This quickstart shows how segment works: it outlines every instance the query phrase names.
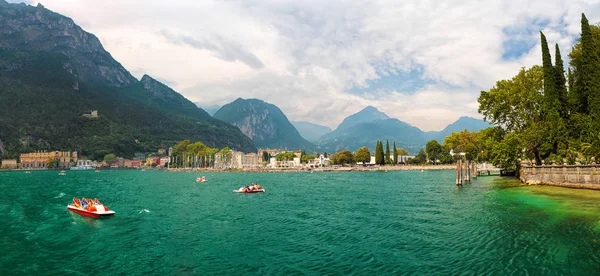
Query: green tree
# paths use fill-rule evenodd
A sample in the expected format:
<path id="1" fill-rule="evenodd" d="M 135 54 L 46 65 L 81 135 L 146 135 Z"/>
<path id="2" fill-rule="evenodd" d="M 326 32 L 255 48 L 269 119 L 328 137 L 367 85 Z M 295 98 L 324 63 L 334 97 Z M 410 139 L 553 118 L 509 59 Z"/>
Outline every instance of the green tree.
<path id="1" fill-rule="evenodd" d="M 223 165 L 229 165 L 231 162 L 232 158 L 232 154 L 231 150 L 227 147 L 223 147 L 218 153 L 221 159 Z"/>
<path id="2" fill-rule="evenodd" d="M 301 156 L 301 162 L 303 163 L 307 163 L 311 160 L 317 158 L 317 156 L 306 154 L 305 154 Z"/>
<path id="3" fill-rule="evenodd" d="M 368 148 L 366 147 L 362 147 L 358 149 L 354 156 L 355 161 L 357 162 L 361 162 L 364 164 L 366 164 L 370 162 L 371 156 Z"/>
<path id="4" fill-rule="evenodd" d="M 115 162 L 117 158 L 116 155 L 111 153 L 112 154 L 108 154 L 104 156 L 104 161 L 109 165 L 110 165 Z"/>
<path id="5" fill-rule="evenodd" d="M 51 169 L 56 168 L 58 168 L 59 164 L 59 160 L 53 159 L 49 159 L 47 163 L 47 168 Z"/>
<path id="6" fill-rule="evenodd" d="M 291 161 L 297 156 L 292 152 L 286 152 L 284 153 L 280 153 L 276 155 L 276 159 L 279 161 Z"/>
<path id="7" fill-rule="evenodd" d="M 420 164 L 425 164 L 427 161 L 427 156 L 424 150 L 422 149 L 421 148 L 419 152 L 415 157 L 416 161 Z"/>
<path id="8" fill-rule="evenodd" d="M 592 95 L 597 88 L 593 79 L 594 75 L 594 62 L 597 62 L 597 53 L 594 48 L 593 35 L 587 19 L 584 14 L 582 14 L 581 23 L 581 67 L 578 71 L 578 79 L 581 81 L 575 85 L 577 85 L 577 92 L 581 94 L 580 98 L 581 102 L 580 101 L 581 108 L 580 113 L 588 114 L 590 110 L 589 106 L 593 106 L 593 103 L 589 101 L 592 99 Z"/>
<path id="9" fill-rule="evenodd" d="M 504 80 L 498 81 L 494 87 L 488 91 L 482 91 L 478 100 L 480 105 L 478 111 L 484 115 L 484 119 L 497 126 L 501 126 L 506 133 L 513 132 L 524 136 L 528 136 L 528 139 L 523 138 L 522 141 L 528 155 L 534 156 L 535 160 L 540 164 L 542 159 L 549 155 L 549 149 L 544 147 L 547 131 L 545 128 L 546 124 L 542 115 L 541 108 L 543 101 L 543 69 L 537 65 L 529 69 L 522 68 L 516 76 L 509 80 Z"/>
<path id="10" fill-rule="evenodd" d="M 466 130 L 464 130 L 460 132 L 454 132 L 450 135 L 445 138 L 444 142 L 444 146 L 450 149 L 456 154 L 461 153 L 465 153 L 465 158 L 468 160 L 473 160 L 476 158 L 479 151 L 479 147 L 478 132 L 469 132 Z"/>
<path id="11" fill-rule="evenodd" d="M 409 154 L 409 153 L 406 149 L 402 148 L 401 148 L 399 149 L 398 150 L 398 155 L 403 156 L 408 156 Z"/>
<path id="12" fill-rule="evenodd" d="M 544 107 L 546 112 L 552 109 L 556 109 L 555 102 L 558 102 L 558 95 L 556 89 L 556 83 L 557 85 L 555 69 L 552 63 L 551 56 L 549 50 L 547 41 L 545 35 L 540 31 L 542 51 L 543 69 L 543 81 L 545 103 Z"/>
<path id="13" fill-rule="evenodd" d="M 555 90 L 557 91 L 558 97 L 559 102 L 558 103 L 560 106 L 559 111 L 562 119 L 565 120 L 568 118 L 569 106 L 568 107 L 567 92 L 565 74 L 564 69 L 564 65 L 558 44 L 555 44 L 555 70 L 554 68 L 556 85 Z"/>
<path id="14" fill-rule="evenodd" d="M 381 165 L 383 165 L 385 161 L 384 153 L 383 150 L 383 146 L 381 141 L 377 141 L 376 143 L 375 156 L 376 160 L 376 164 Z"/>
<path id="15" fill-rule="evenodd" d="M 562 112 L 559 91 L 557 91 L 557 85 L 559 81 L 556 78 L 559 73 L 564 76 L 564 72 L 562 68 L 557 73 L 552 63 L 551 57 L 546 38 L 544 34 L 540 32 L 542 48 L 543 74 L 543 86 L 544 90 L 543 94 L 542 113 L 544 124 L 538 125 L 546 130 L 547 134 L 542 141 L 544 148 L 550 149 L 551 152 L 556 152 L 559 147 L 564 147 L 565 142 L 564 139 L 565 128 L 564 123 L 561 117 Z M 564 78 L 560 78 L 563 82 L 562 85 L 564 88 Z M 560 53 L 558 53 L 557 61 L 560 59 Z"/>
<path id="16" fill-rule="evenodd" d="M 426 153 L 429 161 L 435 164 L 440 157 L 441 157 L 442 147 L 437 140 L 430 140 L 426 145 Z"/>
<path id="17" fill-rule="evenodd" d="M 391 163 L 390 156 L 390 151 L 389 142 L 390 141 L 386 140 L 386 145 L 385 158 L 385 162 L 386 164 L 390 164 Z"/>
<path id="18" fill-rule="evenodd" d="M 443 145 L 440 153 L 439 158 L 439 159 L 442 164 L 450 164 L 454 162 L 453 158 L 450 154 L 450 149 L 444 146 Z"/>
<path id="19" fill-rule="evenodd" d="M 264 151 L 263 150 L 262 157 L 262 161 L 265 162 L 269 162 L 270 158 L 270 156 L 268 152 Z"/>
<path id="20" fill-rule="evenodd" d="M 332 163 L 337 165 L 352 164 L 354 163 L 353 155 L 352 154 L 349 150 L 342 150 L 332 155 L 330 159 Z"/>
<path id="21" fill-rule="evenodd" d="M 398 164 L 398 150 L 396 146 L 396 142 L 394 141 L 393 149 L 393 153 L 394 159 L 393 158 L 394 164 Z"/>

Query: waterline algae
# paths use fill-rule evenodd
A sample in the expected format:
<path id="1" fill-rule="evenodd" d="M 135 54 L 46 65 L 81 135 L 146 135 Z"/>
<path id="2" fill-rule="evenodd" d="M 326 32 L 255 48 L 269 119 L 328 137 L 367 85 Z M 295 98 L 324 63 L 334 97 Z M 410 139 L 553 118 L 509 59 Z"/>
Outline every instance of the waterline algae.
<path id="1" fill-rule="evenodd" d="M 520 185 L 504 178 L 480 178 L 461 188 L 455 188 L 453 171 L 407 171 L 339 173 L 214 173 L 205 175 L 212 181 L 199 185 L 195 173 L 170 173 L 158 171 L 105 171 L 101 174 L 85 171 L 71 172 L 62 178 L 51 171 L 33 171 L 30 175 L 23 172 L 2 172 L 0 202 L 0 243 L 3 249 L 0 259 L 3 274 L 70 275 L 79 273 L 111 275 L 120 274 L 235 274 L 349 274 L 372 275 L 407 273 L 424 274 L 526 274 L 590 274 L 600 269 L 600 261 L 595 255 L 600 248 L 600 193 L 596 191 Z M 82 217 L 67 211 L 66 206 L 73 197 L 97 197 L 117 213 L 114 217 L 99 220 Z M 230 192 L 246 183 L 260 183 L 269 192 L 247 195 Z"/>

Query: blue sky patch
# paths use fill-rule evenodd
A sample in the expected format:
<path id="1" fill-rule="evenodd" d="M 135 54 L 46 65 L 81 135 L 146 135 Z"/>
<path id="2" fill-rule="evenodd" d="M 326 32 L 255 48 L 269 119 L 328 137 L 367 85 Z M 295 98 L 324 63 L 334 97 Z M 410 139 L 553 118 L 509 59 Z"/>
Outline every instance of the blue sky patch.
<path id="1" fill-rule="evenodd" d="M 522 25 L 508 27 L 503 29 L 503 33 L 509 38 L 503 42 L 503 46 L 504 50 L 502 54 L 502 60 L 515 60 L 520 58 L 528 52 L 539 43 L 540 38 L 539 31 L 544 29 L 551 22 L 547 19 L 534 18 Z"/>
<path id="2" fill-rule="evenodd" d="M 375 91 L 395 91 L 404 94 L 412 94 L 417 90 L 424 87 L 426 85 L 434 82 L 430 80 L 426 80 L 422 78 L 422 70 L 412 70 L 410 71 L 400 71 L 396 74 L 392 73 L 385 75 L 380 74 L 380 79 L 367 80 L 367 87 L 359 87 L 356 85 L 346 91 L 349 93 L 359 95 Z"/>

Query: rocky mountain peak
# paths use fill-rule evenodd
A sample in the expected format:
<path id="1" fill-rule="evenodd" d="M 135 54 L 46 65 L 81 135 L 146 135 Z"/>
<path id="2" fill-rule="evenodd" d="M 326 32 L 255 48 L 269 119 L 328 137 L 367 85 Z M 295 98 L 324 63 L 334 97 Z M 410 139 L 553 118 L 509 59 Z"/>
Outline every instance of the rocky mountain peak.
<path id="1" fill-rule="evenodd" d="M 62 54 L 67 57 L 73 69 L 71 73 L 78 77 L 79 81 L 90 83 L 98 83 L 110 86 L 121 87 L 134 84 L 138 81 L 106 51 L 97 37 L 76 25 L 72 19 L 46 9 L 43 5 L 39 4 L 35 7 L 21 4 L 11 4 L 1 0 L 2 9 L 0 11 L 0 49 L 16 50 L 26 52 L 34 52 L 43 51 Z"/>
<path id="2" fill-rule="evenodd" d="M 337 129 L 343 129 L 362 123 L 388 119 L 391 118 L 376 108 L 372 106 L 367 106 L 360 111 L 352 115 L 351 115 L 344 119 Z"/>

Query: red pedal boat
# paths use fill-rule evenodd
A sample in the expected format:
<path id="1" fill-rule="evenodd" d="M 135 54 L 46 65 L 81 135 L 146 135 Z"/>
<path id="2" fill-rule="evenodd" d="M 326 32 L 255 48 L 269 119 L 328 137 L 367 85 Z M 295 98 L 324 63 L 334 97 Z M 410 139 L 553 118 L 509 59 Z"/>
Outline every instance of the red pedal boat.
<path id="1" fill-rule="evenodd" d="M 67 207 L 68 210 L 79 214 L 85 216 L 95 218 L 106 217 L 114 215 L 115 213 L 114 211 L 110 210 L 96 199 L 92 200 L 84 199 L 85 203 L 82 203 L 78 198 L 73 199 L 73 204 L 69 204 Z"/>
<path id="2" fill-rule="evenodd" d="M 258 185 L 254 187 L 247 187 L 249 188 L 244 187 L 240 188 L 237 190 L 233 190 L 233 192 L 240 193 L 256 193 L 265 192 L 264 188 L 260 187 L 260 185 Z"/>

